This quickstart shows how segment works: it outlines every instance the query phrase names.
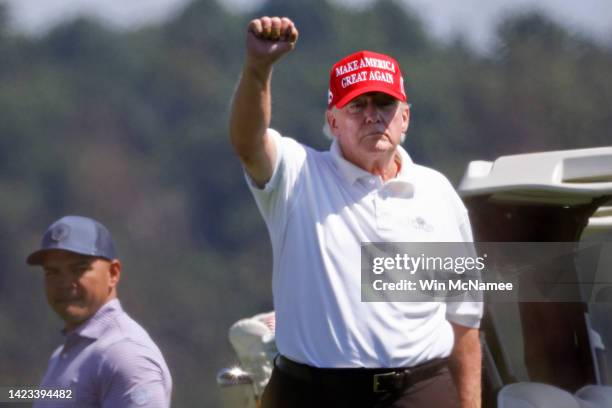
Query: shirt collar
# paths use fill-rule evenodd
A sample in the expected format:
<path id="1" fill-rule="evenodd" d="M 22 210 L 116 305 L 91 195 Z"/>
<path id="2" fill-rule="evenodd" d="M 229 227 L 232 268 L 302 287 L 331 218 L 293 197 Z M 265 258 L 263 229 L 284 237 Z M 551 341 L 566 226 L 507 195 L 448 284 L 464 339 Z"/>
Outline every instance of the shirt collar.
<path id="1" fill-rule="evenodd" d="M 338 142 L 335 137 L 330 148 L 330 153 L 333 161 L 339 171 L 349 184 L 354 184 L 358 179 L 374 176 L 371 173 L 355 165 L 344 158 Z M 414 165 L 414 163 L 407 152 L 402 146 L 398 145 L 396 152 L 398 153 L 401 165 L 400 171 L 396 177 L 389 181 L 395 181 L 411 183 L 410 178 L 412 174 L 411 169 Z"/>
<path id="2" fill-rule="evenodd" d="M 70 337 L 74 335 L 95 339 L 100 338 L 117 315 L 123 312 L 119 299 L 114 298 L 106 303 L 90 318 L 73 330 L 68 332 L 64 330 L 63 333 L 66 337 Z"/>

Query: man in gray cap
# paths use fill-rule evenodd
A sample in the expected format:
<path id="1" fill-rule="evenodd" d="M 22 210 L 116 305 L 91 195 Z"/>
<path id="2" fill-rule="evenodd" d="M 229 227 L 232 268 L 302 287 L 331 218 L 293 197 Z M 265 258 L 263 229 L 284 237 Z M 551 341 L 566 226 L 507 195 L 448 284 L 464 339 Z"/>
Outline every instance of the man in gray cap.
<path id="1" fill-rule="evenodd" d="M 47 230 L 42 238 L 41 247 L 27 258 L 27 264 L 43 266 L 45 281 L 45 290 L 48 303 L 65 323 L 64 331 L 65 341 L 53 354 L 40 388 L 45 389 L 71 390 L 60 399 L 39 401 L 33 407 L 73 407 L 109 407 L 118 408 L 137 407 L 164 408 L 170 406 L 172 382 L 169 370 L 160 351 L 144 329 L 124 312 L 117 297 L 117 285 L 121 276 L 121 262 L 117 259 L 112 238 L 108 230 L 101 224 L 93 219 L 77 216 L 66 216 L 53 223 Z"/>

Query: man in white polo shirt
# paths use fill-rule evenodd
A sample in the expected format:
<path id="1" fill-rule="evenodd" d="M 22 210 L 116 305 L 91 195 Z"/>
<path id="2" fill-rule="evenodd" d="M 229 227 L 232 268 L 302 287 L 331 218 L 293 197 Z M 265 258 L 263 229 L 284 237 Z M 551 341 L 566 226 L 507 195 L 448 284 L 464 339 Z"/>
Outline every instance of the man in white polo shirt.
<path id="1" fill-rule="evenodd" d="M 366 242 L 464 242 L 472 239 L 467 212 L 447 179 L 433 170 L 414 164 L 400 143 L 408 127 L 410 114 L 399 64 L 389 56 L 368 51 L 354 53 L 337 62 L 331 69 L 327 121 L 334 138 L 330 151 L 318 152 L 269 128 L 271 116 L 271 75 L 273 65 L 296 45 L 298 30 L 289 18 L 263 17 L 249 22 L 246 41 L 246 57 L 241 78 L 234 96 L 230 121 L 230 139 L 245 169 L 249 185 L 268 228 L 273 248 L 273 291 L 276 314 L 276 339 L 279 353 L 271 379 L 263 396 L 263 407 L 459 407 L 480 407 L 480 350 L 478 331 L 482 310 L 482 303 L 398 302 L 361 302 L 360 245 Z"/>

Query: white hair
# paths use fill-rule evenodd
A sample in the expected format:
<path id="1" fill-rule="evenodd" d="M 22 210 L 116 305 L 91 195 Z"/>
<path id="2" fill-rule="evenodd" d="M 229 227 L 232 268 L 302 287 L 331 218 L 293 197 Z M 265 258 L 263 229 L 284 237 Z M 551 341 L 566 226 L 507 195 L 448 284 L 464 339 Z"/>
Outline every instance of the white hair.
<path id="1" fill-rule="evenodd" d="M 332 140 L 333 140 L 335 136 L 333 134 L 327 120 L 327 116 L 325 116 L 324 121 L 324 123 L 322 129 L 323 134 L 325 135 L 327 139 Z"/>

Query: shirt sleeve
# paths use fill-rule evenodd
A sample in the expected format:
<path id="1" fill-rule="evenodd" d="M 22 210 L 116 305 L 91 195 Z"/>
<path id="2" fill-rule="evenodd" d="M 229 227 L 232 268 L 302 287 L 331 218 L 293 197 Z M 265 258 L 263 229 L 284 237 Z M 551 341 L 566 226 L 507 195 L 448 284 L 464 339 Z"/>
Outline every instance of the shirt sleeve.
<path id="1" fill-rule="evenodd" d="M 165 368 L 165 363 L 159 361 L 159 357 L 149 349 L 137 343 L 125 341 L 116 343 L 107 349 L 101 368 L 100 378 L 101 382 L 100 397 L 102 408 L 135 408 L 139 407 L 156 408 L 170 408 L 171 386 L 171 378 Z"/>
<path id="2" fill-rule="evenodd" d="M 449 322 L 472 328 L 479 328 L 483 312 L 483 301 L 464 301 L 462 302 L 447 302 L 446 318 Z"/>
<path id="3" fill-rule="evenodd" d="M 460 302 L 447 302 L 446 317 L 449 322 L 472 328 L 479 328 L 483 313 L 483 298 L 482 293 L 471 291 L 465 294 L 465 300 Z M 473 235 L 467 209 L 453 188 L 452 195 L 454 196 L 455 210 L 459 231 L 463 241 L 468 245 L 466 249 L 470 256 L 476 257 L 477 253 L 473 245 Z M 481 276 L 472 274 L 469 279 L 479 279 Z"/>
<path id="4" fill-rule="evenodd" d="M 306 161 L 306 148 L 292 138 L 281 136 L 275 129 L 267 129 L 268 133 L 276 147 L 276 160 L 272 176 L 263 188 L 259 188 L 245 170 L 244 172 L 247 183 L 253 195 L 259 210 L 269 228 L 279 228 L 281 223 L 285 220 L 298 193 L 300 176 Z"/>

